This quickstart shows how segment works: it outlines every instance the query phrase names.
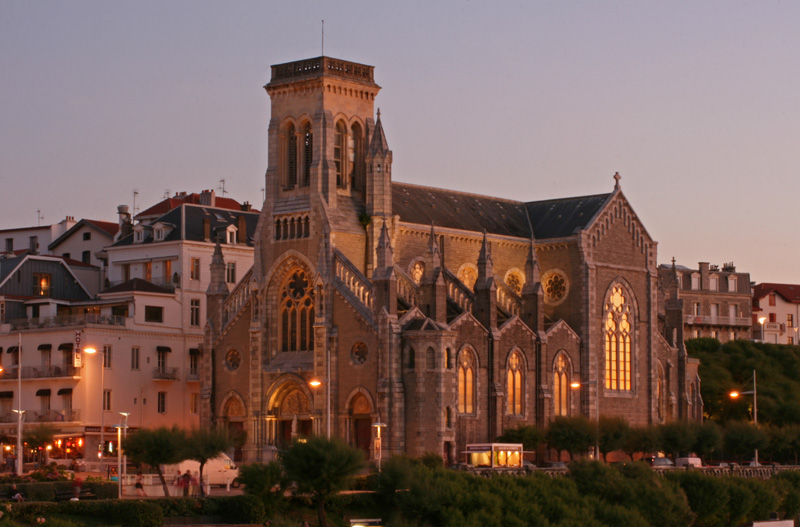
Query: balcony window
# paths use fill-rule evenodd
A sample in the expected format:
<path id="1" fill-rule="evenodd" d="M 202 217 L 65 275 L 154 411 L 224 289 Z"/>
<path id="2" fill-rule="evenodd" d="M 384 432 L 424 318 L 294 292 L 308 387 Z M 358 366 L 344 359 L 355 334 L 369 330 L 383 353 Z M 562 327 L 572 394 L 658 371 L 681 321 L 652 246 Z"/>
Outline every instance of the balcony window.
<path id="1" fill-rule="evenodd" d="M 168 351 L 160 348 L 157 352 L 157 362 L 158 372 L 162 373 L 166 372 L 167 368 L 168 358 Z"/>
<path id="2" fill-rule="evenodd" d="M 166 392 L 158 392 L 157 397 L 157 410 L 159 414 L 166 414 L 166 402 L 167 396 Z"/>
<path id="3" fill-rule="evenodd" d="M 199 349 L 189 349 L 190 357 L 190 368 L 189 373 L 192 375 L 198 375 L 199 371 Z"/>
<path id="4" fill-rule="evenodd" d="M 771 323 L 775 323 L 776 321 L 776 314 L 774 313 L 769 313 L 769 322 Z"/>

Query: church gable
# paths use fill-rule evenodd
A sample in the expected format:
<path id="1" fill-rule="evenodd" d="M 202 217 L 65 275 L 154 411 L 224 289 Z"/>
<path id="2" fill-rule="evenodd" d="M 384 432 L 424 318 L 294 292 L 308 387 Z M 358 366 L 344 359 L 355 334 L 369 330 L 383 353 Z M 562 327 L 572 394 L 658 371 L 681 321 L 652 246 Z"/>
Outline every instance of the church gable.
<path id="1" fill-rule="evenodd" d="M 655 265 L 655 244 L 631 206 L 621 191 L 617 190 L 610 197 L 606 203 L 587 227 L 586 234 L 587 251 L 591 259 L 597 262 L 605 262 L 615 265 L 619 265 L 647 267 Z"/>

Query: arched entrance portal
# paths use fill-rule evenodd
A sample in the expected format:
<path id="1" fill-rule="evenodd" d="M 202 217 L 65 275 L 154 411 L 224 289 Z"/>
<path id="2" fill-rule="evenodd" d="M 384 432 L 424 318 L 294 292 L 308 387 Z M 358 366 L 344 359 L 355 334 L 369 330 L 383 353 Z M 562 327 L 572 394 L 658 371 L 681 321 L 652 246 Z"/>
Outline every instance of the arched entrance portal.
<path id="1" fill-rule="evenodd" d="M 233 461 L 242 461 L 242 445 L 245 443 L 246 437 L 244 437 L 246 433 L 244 428 L 245 416 L 245 409 L 239 398 L 234 396 L 227 401 L 224 407 L 223 414 L 225 421 L 225 425 L 228 431 L 229 437 L 234 439 L 236 446 L 234 450 L 233 457 Z"/>
<path id="2" fill-rule="evenodd" d="M 277 430 L 277 442 L 279 446 L 284 446 L 288 445 L 297 437 L 306 437 L 312 435 L 312 423 L 309 400 L 301 390 L 296 388 L 289 391 L 280 403 L 277 414 L 278 425 Z"/>
<path id="3" fill-rule="evenodd" d="M 364 394 L 359 393 L 352 399 L 350 407 L 351 421 L 351 441 L 354 446 L 363 450 L 369 458 L 372 437 L 371 436 L 371 426 L 372 422 L 371 415 L 371 406 L 368 400 Z"/>

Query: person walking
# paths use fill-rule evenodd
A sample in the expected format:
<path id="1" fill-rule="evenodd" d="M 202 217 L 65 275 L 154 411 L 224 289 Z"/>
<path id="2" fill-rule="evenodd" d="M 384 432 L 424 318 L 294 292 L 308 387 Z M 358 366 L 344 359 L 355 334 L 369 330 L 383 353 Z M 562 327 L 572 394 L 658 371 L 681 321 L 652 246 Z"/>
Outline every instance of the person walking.
<path id="1" fill-rule="evenodd" d="M 148 497 L 144 489 L 143 481 L 144 481 L 142 472 L 140 471 L 137 475 L 135 481 L 135 488 L 138 496 Z"/>
<path id="2" fill-rule="evenodd" d="M 189 497 L 189 491 L 191 483 L 191 475 L 190 470 L 187 469 L 185 473 L 182 477 L 182 481 L 183 497 Z"/>

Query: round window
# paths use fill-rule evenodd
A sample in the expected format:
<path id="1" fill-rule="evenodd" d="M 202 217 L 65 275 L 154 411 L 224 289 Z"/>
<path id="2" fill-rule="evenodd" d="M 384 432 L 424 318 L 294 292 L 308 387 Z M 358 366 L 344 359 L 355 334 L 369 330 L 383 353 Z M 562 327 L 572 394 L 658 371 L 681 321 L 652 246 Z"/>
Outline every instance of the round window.
<path id="1" fill-rule="evenodd" d="M 355 364 L 363 364 L 367 360 L 368 354 L 368 349 L 365 343 L 361 342 L 357 342 L 353 347 L 351 351 L 351 358 Z"/>
<path id="2" fill-rule="evenodd" d="M 237 370 L 241 363 L 241 358 L 240 354 L 238 350 L 232 349 L 227 354 L 225 360 L 227 367 L 231 370 Z"/>
<path id="3" fill-rule="evenodd" d="M 542 283 L 544 294 L 544 301 L 548 304 L 553 305 L 557 305 L 563 302 L 567 298 L 569 287 L 569 283 L 566 275 L 562 270 L 554 269 L 545 273 L 542 279 Z"/>

